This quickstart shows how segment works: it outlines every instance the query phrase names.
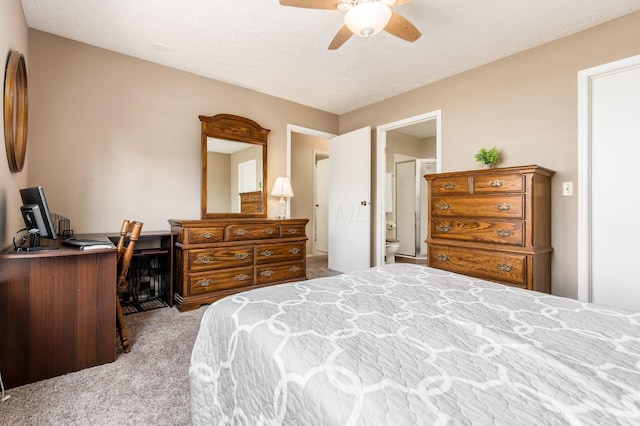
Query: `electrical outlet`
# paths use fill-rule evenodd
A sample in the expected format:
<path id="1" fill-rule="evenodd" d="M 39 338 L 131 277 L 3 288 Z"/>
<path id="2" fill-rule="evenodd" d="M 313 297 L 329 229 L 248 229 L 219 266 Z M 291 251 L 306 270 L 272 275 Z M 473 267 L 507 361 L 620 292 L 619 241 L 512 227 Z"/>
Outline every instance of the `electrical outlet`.
<path id="1" fill-rule="evenodd" d="M 563 182 L 562 186 L 563 196 L 573 196 L 573 182 Z"/>

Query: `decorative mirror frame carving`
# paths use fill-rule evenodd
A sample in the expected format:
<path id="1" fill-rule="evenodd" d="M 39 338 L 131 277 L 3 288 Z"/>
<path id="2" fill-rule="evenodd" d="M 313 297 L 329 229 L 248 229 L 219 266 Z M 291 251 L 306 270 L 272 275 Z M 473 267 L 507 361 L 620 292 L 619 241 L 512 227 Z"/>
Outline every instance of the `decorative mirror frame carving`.
<path id="1" fill-rule="evenodd" d="M 263 218 L 267 216 L 266 180 L 267 174 L 267 146 L 269 130 L 262 127 L 256 122 L 246 118 L 229 114 L 220 114 L 213 116 L 199 116 L 201 123 L 201 170 L 202 174 L 201 179 L 201 219 L 213 218 L 234 217 L 252 217 Z M 207 137 L 223 139 L 259 145 L 263 147 L 262 203 L 262 211 L 254 213 L 207 213 Z"/>
<path id="2" fill-rule="evenodd" d="M 4 92 L 4 130 L 6 151 L 10 172 L 17 173 L 22 171 L 26 157 L 27 139 L 28 117 L 27 76 L 24 57 L 19 51 L 12 51 L 9 56 L 5 73 Z"/>

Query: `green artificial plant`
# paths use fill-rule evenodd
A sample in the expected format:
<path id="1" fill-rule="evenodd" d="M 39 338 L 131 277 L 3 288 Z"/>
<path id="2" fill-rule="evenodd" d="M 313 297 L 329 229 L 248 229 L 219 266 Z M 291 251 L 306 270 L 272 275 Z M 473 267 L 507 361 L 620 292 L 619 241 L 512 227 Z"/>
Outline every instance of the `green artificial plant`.
<path id="1" fill-rule="evenodd" d="M 475 160 L 481 163 L 491 165 L 497 163 L 499 160 L 499 154 L 497 149 L 494 145 L 494 147 L 490 149 L 481 148 L 474 156 Z"/>

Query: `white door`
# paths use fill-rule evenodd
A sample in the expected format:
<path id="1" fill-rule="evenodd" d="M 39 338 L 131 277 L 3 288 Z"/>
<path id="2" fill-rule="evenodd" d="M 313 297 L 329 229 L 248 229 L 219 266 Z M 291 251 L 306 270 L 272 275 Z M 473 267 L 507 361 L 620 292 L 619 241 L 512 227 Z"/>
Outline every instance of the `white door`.
<path id="1" fill-rule="evenodd" d="M 330 146 L 329 211 L 329 244 L 328 267 L 339 272 L 347 272 L 370 268 L 371 202 L 371 127 L 366 127 L 331 139 Z"/>
<path id="2" fill-rule="evenodd" d="M 238 164 L 238 181 L 239 193 L 257 191 L 257 182 L 256 178 L 257 174 L 257 166 L 255 158 L 254 160 L 245 161 Z"/>
<path id="3" fill-rule="evenodd" d="M 314 246 L 314 251 L 328 252 L 328 215 L 329 193 L 329 176 L 330 161 L 328 157 L 324 159 L 317 160 L 315 169 L 316 173 L 315 179 L 316 185 L 315 215 Z"/>
<path id="4" fill-rule="evenodd" d="M 591 83 L 591 265 L 591 302 L 640 311 L 640 287 L 634 266 L 638 259 L 637 242 L 640 236 L 640 222 L 637 217 L 640 210 L 640 188 L 636 185 L 638 161 L 640 156 L 640 64 L 636 67 L 594 78 Z"/>

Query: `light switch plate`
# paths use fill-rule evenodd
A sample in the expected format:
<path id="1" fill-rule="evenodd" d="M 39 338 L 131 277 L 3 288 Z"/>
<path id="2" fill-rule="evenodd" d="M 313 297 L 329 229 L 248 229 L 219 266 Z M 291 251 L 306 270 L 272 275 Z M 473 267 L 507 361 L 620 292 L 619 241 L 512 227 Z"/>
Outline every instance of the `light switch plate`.
<path id="1" fill-rule="evenodd" d="M 563 196 L 573 196 L 573 182 L 563 182 L 562 186 Z"/>

